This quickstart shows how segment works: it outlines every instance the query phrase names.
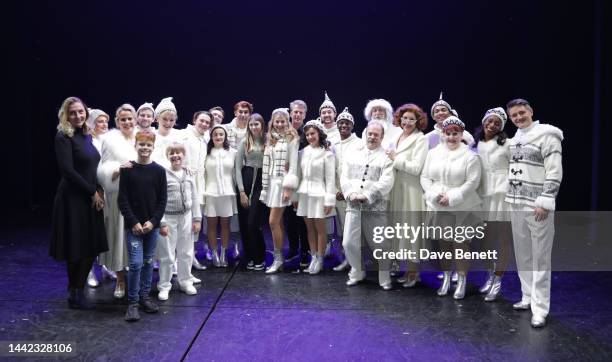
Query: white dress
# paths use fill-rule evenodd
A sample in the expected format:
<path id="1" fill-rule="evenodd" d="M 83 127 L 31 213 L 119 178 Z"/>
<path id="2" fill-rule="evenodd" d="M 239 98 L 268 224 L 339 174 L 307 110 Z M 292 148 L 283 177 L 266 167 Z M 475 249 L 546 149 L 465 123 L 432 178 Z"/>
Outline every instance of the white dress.
<path id="1" fill-rule="evenodd" d="M 204 177 L 205 181 L 205 187 L 204 196 L 205 200 L 204 211 L 206 217 L 230 217 L 237 213 L 236 195 L 234 185 L 235 163 L 236 151 L 231 148 L 229 150 L 213 148 L 210 154 L 206 156 Z"/>
<path id="2" fill-rule="evenodd" d="M 411 226 L 419 226 L 424 220 L 424 212 L 426 208 L 424 200 L 423 190 L 420 183 L 420 177 L 428 152 L 428 144 L 427 139 L 422 132 L 416 130 L 398 144 L 400 134 L 395 141 L 396 146 L 393 166 L 395 178 L 394 184 L 390 194 L 390 201 L 389 210 L 391 213 L 391 225 L 404 224 Z M 406 238 L 402 238 L 394 245 L 399 249 L 410 249 L 417 252 L 420 247 L 420 237 L 415 240 L 410 240 Z"/>
<path id="3" fill-rule="evenodd" d="M 283 194 L 284 188 L 296 189 L 298 185 L 298 178 L 297 174 L 298 162 L 298 140 L 297 138 L 288 143 L 285 139 L 279 139 L 274 146 L 267 145 L 264 152 L 264 158 L 262 170 L 262 189 L 260 199 L 267 207 L 274 208 L 285 207 L 291 205 L 291 200 L 283 201 Z"/>
<path id="4" fill-rule="evenodd" d="M 297 191 L 298 197 L 298 208 L 296 214 L 303 217 L 320 219 L 335 215 L 335 209 L 334 211 L 336 190 L 335 183 L 335 162 L 334 155 L 331 150 L 326 150 L 320 147 L 313 148 L 309 145 L 299 153 L 299 168 L 300 184 Z M 324 206 L 332 206 L 332 211 L 328 214 L 324 213 Z"/>
<path id="5" fill-rule="evenodd" d="M 134 143 L 134 139 L 126 139 L 119 129 L 114 129 L 101 136 L 102 145 L 101 148 L 101 159 L 97 171 L 97 177 L 100 184 L 104 188 L 105 196 L 105 205 L 104 210 L 105 226 L 109 249 L 109 251 L 101 254 L 99 257 L 99 263 L 106 266 L 113 271 L 119 271 L 128 265 L 128 255 L 125 240 L 124 219 L 118 207 L 119 181 L 119 177 L 114 181 L 112 181 L 112 176 L 114 172 L 119 171 L 121 165 L 129 161 L 132 161 L 137 159 Z"/>
<path id="6" fill-rule="evenodd" d="M 509 205 L 504 201 L 508 188 L 508 173 L 510 156 L 508 139 L 503 146 L 497 143 L 497 137 L 488 141 L 480 140 L 477 146 L 477 150 L 482 162 L 482 175 L 480 189 L 483 199 L 483 216 L 484 220 L 493 221 L 510 221 L 509 210 Z"/>

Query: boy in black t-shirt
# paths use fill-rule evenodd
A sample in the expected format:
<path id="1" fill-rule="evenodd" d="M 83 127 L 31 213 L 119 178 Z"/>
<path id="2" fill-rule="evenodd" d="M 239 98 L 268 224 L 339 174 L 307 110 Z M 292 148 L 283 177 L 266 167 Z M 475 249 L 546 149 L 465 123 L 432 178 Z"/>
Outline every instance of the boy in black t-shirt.
<path id="1" fill-rule="evenodd" d="M 136 162 L 132 161 L 130 166 L 121 169 L 118 202 L 119 208 L 124 218 L 124 226 L 126 230 L 126 238 L 129 268 L 128 275 L 128 300 L 129 304 L 125 317 L 125 321 L 136 321 L 140 319 L 138 310 L 139 304 L 146 313 L 154 313 L 158 312 L 158 307 L 149 297 L 152 279 L 153 263 L 159 232 L 160 221 L 164 213 L 167 200 L 167 192 L 166 173 L 164 168 L 151 160 L 151 156 L 155 141 L 155 134 L 149 131 L 138 131 L 135 137 L 135 146 L 138 157 Z"/>

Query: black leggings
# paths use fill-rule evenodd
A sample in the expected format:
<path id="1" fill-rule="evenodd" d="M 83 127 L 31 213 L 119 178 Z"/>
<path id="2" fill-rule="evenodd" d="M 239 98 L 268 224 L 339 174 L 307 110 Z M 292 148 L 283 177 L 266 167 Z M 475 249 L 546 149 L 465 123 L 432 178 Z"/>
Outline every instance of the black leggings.
<path id="1" fill-rule="evenodd" d="M 91 270 L 95 257 L 86 257 L 73 262 L 67 261 L 68 286 L 69 289 L 83 289 L 85 285 L 89 271 Z"/>
<path id="2" fill-rule="evenodd" d="M 257 175 L 253 189 L 253 195 L 250 195 L 253 182 L 253 177 L 254 169 L 249 166 L 242 167 L 242 175 L 245 192 L 251 199 L 249 208 L 243 208 L 240 202 L 240 194 L 237 198 L 240 231 L 245 253 L 245 258 L 248 262 L 252 260 L 255 264 L 260 264 L 264 262 L 265 256 L 265 242 L 263 232 L 263 226 L 268 219 L 269 209 L 259 199 L 262 187 L 262 182 L 261 169 L 258 169 Z"/>

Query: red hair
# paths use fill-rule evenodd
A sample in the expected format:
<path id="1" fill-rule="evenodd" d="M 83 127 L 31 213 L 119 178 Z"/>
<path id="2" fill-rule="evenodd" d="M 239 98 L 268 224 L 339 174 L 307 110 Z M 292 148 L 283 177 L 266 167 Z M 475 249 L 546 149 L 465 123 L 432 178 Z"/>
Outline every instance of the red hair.
<path id="1" fill-rule="evenodd" d="M 412 103 L 407 103 L 397 108 L 393 115 L 393 125 L 401 127 L 401 118 L 404 113 L 409 112 L 413 113 L 417 121 L 415 126 L 418 130 L 423 131 L 427 128 L 428 120 L 427 114 L 417 105 Z"/>
<path id="2" fill-rule="evenodd" d="M 238 101 L 234 106 L 234 112 L 238 110 L 240 108 L 248 108 L 250 113 L 252 114 L 254 109 L 252 104 L 246 101 Z"/>
<path id="3" fill-rule="evenodd" d="M 154 133 L 148 130 L 141 130 L 136 133 L 135 138 L 136 142 L 143 141 L 149 141 L 154 143 L 156 137 Z"/>

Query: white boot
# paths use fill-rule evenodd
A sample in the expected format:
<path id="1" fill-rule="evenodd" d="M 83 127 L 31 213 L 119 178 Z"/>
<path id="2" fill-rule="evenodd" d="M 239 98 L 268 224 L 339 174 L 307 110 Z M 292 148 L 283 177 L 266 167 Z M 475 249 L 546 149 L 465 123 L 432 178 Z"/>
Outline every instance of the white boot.
<path id="1" fill-rule="evenodd" d="M 228 265 L 226 253 L 226 249 L 222 247 L 221 250 L 220 258 L 220 262 L 222 267 L 227 267 Z"/>
<path id="2" fill-rule="evenodd" d="M 323 270 L 324 258 L 323 256 L 316 256 L 314 265 L 310 271 L 310 274 L 313 275 L 320 273 Z"/>
<path id="3" fill-rule="evenodd" d="M 267 269 L 265 273 L 268 274 L 273 274 L 283 270 L 283 257 L 281 251 L 275 251 L 274 254 L 274 260 L 271 266 Z"/>

